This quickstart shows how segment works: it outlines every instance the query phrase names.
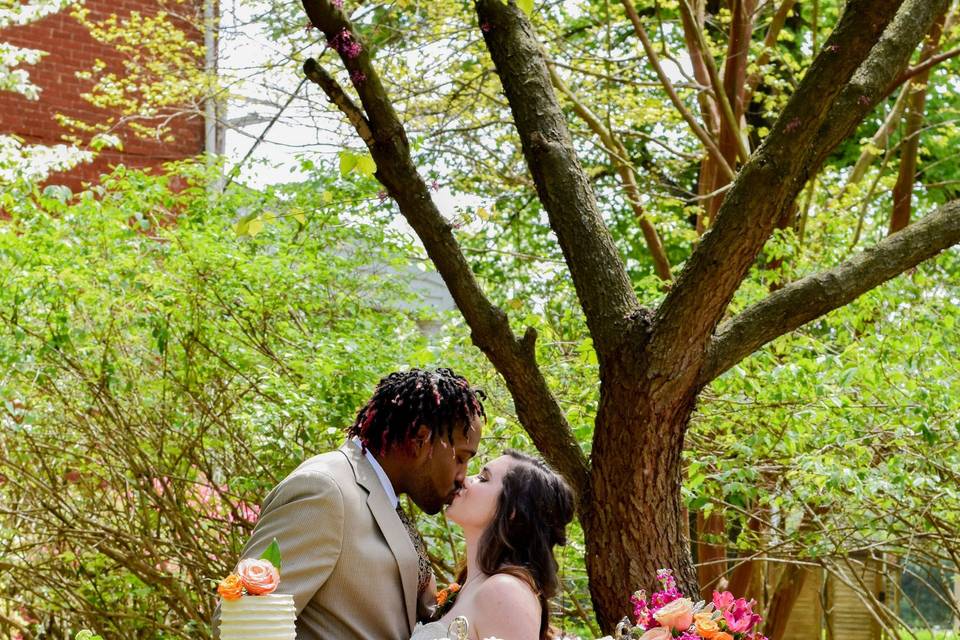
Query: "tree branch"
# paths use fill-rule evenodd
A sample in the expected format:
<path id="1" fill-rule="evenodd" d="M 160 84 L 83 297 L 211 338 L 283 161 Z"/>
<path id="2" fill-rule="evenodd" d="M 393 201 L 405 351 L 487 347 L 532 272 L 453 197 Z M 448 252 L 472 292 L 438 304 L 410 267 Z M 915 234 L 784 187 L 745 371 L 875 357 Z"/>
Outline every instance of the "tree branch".
<path id="1" fill-rule="evenodd" d="M 303 68 L 306 77 L 319 86 L 327 96 L 331 103 L 335 104 L 338 108 L 348 119 L 365 144 L 369 146 L 374 144 L 374 140 L 370 125 L 362 111 L 344 91 L 337 81 L 312 57 L 305 61 Z"/>
<path id="2" fill-rule="evenodd" d="M 304 0 L 305 9 L 313 25 L 322 30 L 331 46 L 338 51 L 358 93 L 366 115 L 364 121 L 357 106 L 336 85 L 326 81 L 317 63 L 307 60 L 304 73 L 317 79 L 329 98 L 344 111 L 368 146 L 377 166 L 376 177 L 382 183 L 422 242 L 472 332 L 472 340 L 487 356 L 506 382 L 515 402 L 518 418 L 548 462 L 564 476 L 579 495 L 583 509 L 589 493 L 589 464 L 564 415 L 536 363 L 534 348 L 536 334 L 532 329 L 520 340 L 513 334 L 505 313 L 489 301 L 477 282 L 453 234 L 451 224 L 444 219 L 433 201 L 428 187 L 413 163 L 406 134 L 363 44 L 345 15 L 328 0 Z M 363 130 L 364 122 L 369 128 L 368 137 Z"/>
<path id="3" fill-rule="evenodd" d="M 560 77 L 553 63 L 548 60 L 547 65 L 553 86 L 570 101 L 575 112 L 599 138 L 621 180 L 628 201 L 638 222 L 653 260 L 656 273 L 664 281 L 672 280 L 671 267 L 661 240 L 655 226 L 642 205 L 640 198 L 640 190 L 635 178 L 635 171 L 624 144 L 601 121 L 566 85 Z"/>
<path id="4" fill-rule="evenodd" d="M 803 278 L 788 285 L 748 308 L 719 327 L 716 335 L 708 347 L 706 361 L 699 378 L 699 386 L 705 385 L 768 342 L 852 301 L 864 293 L 960 242 L 960 200 L 954 200 L 902 230 L 889 236 L 873 247 L 832 269 Z"/>
<path id="5" fill-rule="evenodd" d="M 762 68 L 769 63 L 771 54 L 777 42 L 779 35 L 782 30 L 791 11 L 796 3 L 796 0 L 784 0 L 771 20 L 764 41 L 764 49 L 754 64 L 758 69 L 748 77 L 744 103 L 749 104 L 756 89 L 762 78 Z"/>
<path id="6" fill-rule="evenodd" d="M 955 48 L 949 51 L 933 56 L 926 60 L 904 71 L 891 85 L 887 93 L 890 93 L 897 87 L 916 76 L 947 60 L 951 59 L 960 55 L 960 48 Z"/>
<path id="7" fill-rule="evenodd" d="M 512 1 L 507 5 L 501 0 L 476 0 L 475 6 L 485 41 L 499 75 L 513 115 L 527 164 L 568 266 L 601 364 L 619 347 L 628 316 L 640 307 L 618 251 L 598 209 L 592 187 L 577 158 L 565 118 L 553 89 L 540 44 L 526 15 Z"/>
<path id="8" fill-rule="evenodd" d="M 654 325 L 646 349 L 650 370 L 667 384 L 685 386 L 693 384 L 702 365 L 705 346 L 752 263 L 786 209 L 791 206 L 812 171 L 842 137 L 829 138 L 822 130 L 831 127 L 827 115 L 843 119 L 845 132 L 864 117 L 861 111 L 852 123 L 852 117 L 831 107 L 873 49 L 905 0 L 849 0 L 842 17 L 775 124 L 771 133 L 742 169 L 725 199 L 712 229 L 704 236 L 654 317 Z M 927 30 L 923 29 L 911 44 L 902 44 L 908 56 Z M 638 325 L 635 338 L 639 341 L 646 337 L 645 328 Z M 946 0 L 925 0 L 929 3 Z"/>
<path id="9" fill-rule="evenodd" d="M 819 167 L 838 144 L 851 135 L 858 125 L 889 93 L 889 88 L 907 65 L 917 46 L 930 31 L 936 19 L 946 10 L 949 0 L 906 0 L 887 30 L 864 62 L 834 101 L 817 137 L 821 141 L 811 167 Z"/>
<path id="10" fill-rule="evenodd" d="M 733 180 L 735 173 L 708 132 L 699 124 L 678 96 L 671 81 L 663 69 L 658 56 L 642 24 L 635 8 L 631 0 L 622 0 L 625 10 L 633 25 L 634 31 L 641 43 L 648 59 L 670 100 L 681 116 L 704 146 L 710 156 L 726 176 L 728 180 Z"/>

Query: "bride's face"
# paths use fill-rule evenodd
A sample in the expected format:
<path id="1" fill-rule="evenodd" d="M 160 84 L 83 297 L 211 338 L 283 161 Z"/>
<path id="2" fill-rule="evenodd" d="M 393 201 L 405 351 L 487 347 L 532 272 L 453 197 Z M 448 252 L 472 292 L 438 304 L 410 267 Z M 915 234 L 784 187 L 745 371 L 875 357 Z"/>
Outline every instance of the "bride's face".
<path id="1" fill-rule="evenodd" d="M 502 488 L 502 480 L 505 475 L 517 461 L 509 456 L 501 456 L 486 464 L 478 474 L 467 478 L 462 488 L 446 511 L 446 517 L 466 529 L 484 530 L 493 519 Z"/>

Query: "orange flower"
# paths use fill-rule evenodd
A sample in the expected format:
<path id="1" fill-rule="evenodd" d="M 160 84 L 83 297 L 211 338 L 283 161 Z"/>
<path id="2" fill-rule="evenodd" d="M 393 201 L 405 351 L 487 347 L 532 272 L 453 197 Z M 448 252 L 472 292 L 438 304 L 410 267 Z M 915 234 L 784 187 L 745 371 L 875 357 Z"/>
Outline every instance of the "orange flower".
<path id="1" fill-rule="evenodd" d="M 223 600 L 237 600 L 241 598 L 243 594 L 243 584 L 239 575 L 232 573 L 221 581 L 217 588 L 217 592 Z"/>
<path id="2" fill-rule="evenodd" d="M 456 583 L 452 583 L 449 587 L 442 590 L 437 593 L 437 605 L 442 607 L 448 600 L 453 594 L 457 593 L 460 589 L 460 585 Z"/>
<path id="3" fill-rule="evenodd" d="M 237 571 L 247 592 L 252 595 L 263 595 L 272 593 L 277 587 L 280 579 L 278 571 L 270 561 L 261 559 L 244 559 L 238 564 Z"/>
<path id="4" fill-rule="evenodd" d="M 712 640 L 734 640 L 733 636 L 726 632 L 720 632 L 713 636 Z"/>
<path id="5" fill-rule="evenodd" d="M 694 616 L 694 622 L 697 634 L 706 640 L 713 640 L 719 636 L 722 632 L 716 622 L 712 618 L 711 614 L 698 614 Z"/>

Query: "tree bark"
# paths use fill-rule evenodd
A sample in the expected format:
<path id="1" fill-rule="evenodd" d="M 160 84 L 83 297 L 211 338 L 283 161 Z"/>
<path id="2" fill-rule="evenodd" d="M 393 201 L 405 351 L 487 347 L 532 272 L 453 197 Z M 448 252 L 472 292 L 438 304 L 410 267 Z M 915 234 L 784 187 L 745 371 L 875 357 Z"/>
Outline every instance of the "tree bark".
<path id="1" fill-rule="evenodd" d="M 683 525 L 685 511 L 681 505 L 681 483 L 683 431 L 676 428 L 677 421 L 685 422 L 693 407 L 693 397 L 676 397 L 667 402 L 631 375 L 629 358 L 624 358 L 620 369 L 608 371 L 602 382 L 592 458 L 593 509 L 587 519 L 581 519 L 587 542 L 587 567 L 594 610 L 601 627 L 609 633 L 624 616 L 630 615 L 629 595 L 638 589 L 654 590 L 656 571 L 661 568 L 673 568 L 680 588 L 690 594 L 697 593 L 697 581 L 690 554 L 690 544 Z"/>
<path id="2" fill-rule="evenodd" d="M 910 95 L 903 141 L 900 148 L 900 163 L 898 177 L 893 190 L 893 207 L 890 220 L 889 232 L 894 233 L 904 228 L 909 224 L 912 210 L 912 199 L 917 166 L 921 127 L 924 121 L 925 109 L 930 68 L 916 76 L 910 83 Z M 921 53 L 920 62 L 924 62 L 932 57 L 939 48 L 941 35 L 946 15 L 942 15 L 936 22 Z"/>
<path id="3" fill-rule="evenodd" d="M 771 340 L 852 301 L 864 293 L 893 278 L 923 261 L 960 242 L 960 200 L 954 200 L 903 230 L 886 238 L 875 246 L 832 269 L 797 280 L 750 307 L 720 326 L 710 344 L 699 382 L 704 385 Z"/>
<path id="4" fill-rule="evenodd" d="M 569 269 L 601 363 L 619 344 L 628 317 L 640 307 L 618 251 L 598 209 L 592 187 L 577 158 L 565 119 L 554 92 L 540 45 L 525 14 L 514 4 L 505 4 L 500 0 L 478 0 L 475 4 L 480 23 L 485 25 L 483 35 L 509 102 L 524 154 L 540 200 L 549 217 Z"/>

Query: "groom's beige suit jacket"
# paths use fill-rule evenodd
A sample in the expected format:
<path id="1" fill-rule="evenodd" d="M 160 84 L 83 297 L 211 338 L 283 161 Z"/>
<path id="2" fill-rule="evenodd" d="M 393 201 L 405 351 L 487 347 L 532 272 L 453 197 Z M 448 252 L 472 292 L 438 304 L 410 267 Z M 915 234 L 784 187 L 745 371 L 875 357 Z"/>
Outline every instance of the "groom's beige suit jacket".
<path id="1" fill-rule="evenodd" d="M 279 542 L 282 560 L 278 593 L 292 594 L 297 607 L 297 640 L 408 640 L 417 619 L 418 556 L 408 535 L 372 466 L 355 443 L 348 441 L 339 450 L 319 455 L 305 461 L 268 494 L 262 506 L 258 522 L 240 557 L 259 557 L 275 537 Z"/>

